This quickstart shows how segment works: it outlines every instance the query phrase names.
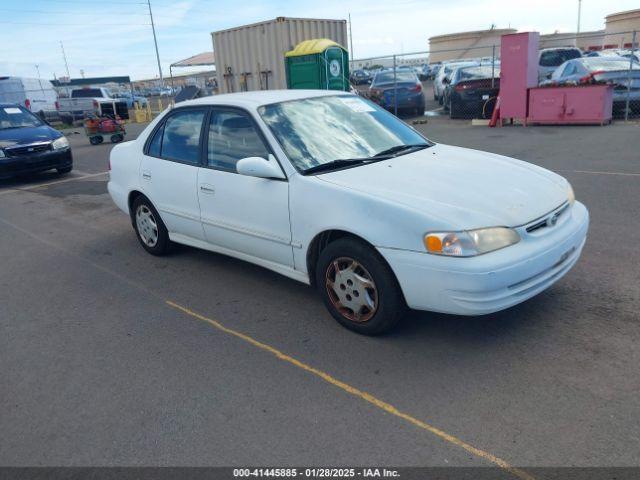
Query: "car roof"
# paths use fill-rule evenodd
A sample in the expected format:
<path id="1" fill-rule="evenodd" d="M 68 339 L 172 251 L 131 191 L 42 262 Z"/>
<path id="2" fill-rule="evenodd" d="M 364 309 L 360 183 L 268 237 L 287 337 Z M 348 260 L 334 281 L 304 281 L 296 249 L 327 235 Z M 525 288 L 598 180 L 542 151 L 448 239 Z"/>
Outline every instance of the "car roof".
<path id="1" fill-rule="evenodd" d="M 256 108 L 263 105 L 293 100 L 336 95 L 353 95 L 348 92 L 337 90 L 316 90 L 294 89 L 292 90 L 266 90 L 241 92 L 222 94 L 204 97 L 179 103 L 180 107 L 191 105 L 225 105 Z"/>
<path id="2" fill-rule="evenodd" d="M 561 50 L 581 50 L 577 47 L 573 46 L 563 46 L 561 47 L 552 47 L 540 49 L 540 52 L 554 51 Z"/>
<path id="3" fill-rule="evenodd" d="M 571 60 L 577 60 L 581 61 L 586 64 L 593 63 L 597 63 L 613 61 L 624 61 L 629 62 L 628 58 L 617 55 L 608 55 L 604 56 L 583 57 L 574 59 Z"/>

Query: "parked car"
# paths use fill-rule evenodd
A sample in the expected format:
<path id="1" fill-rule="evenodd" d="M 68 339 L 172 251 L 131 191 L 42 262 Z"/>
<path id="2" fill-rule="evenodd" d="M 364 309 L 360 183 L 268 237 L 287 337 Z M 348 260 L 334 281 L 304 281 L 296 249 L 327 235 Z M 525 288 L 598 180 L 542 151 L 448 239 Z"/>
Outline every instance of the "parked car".
<path id="1" fill-rule="evenodd" d="M 568 61 L 564 63 L 554 71 L 548 83 L 554 84 L 591 83 L 610 83 L 614 86 L 613 95 L 613 107 L 615 111 L 625 110 L 628 96 L 632 110 L 640 112 L 640 64 L 633 62 L 626 58 L 613 56 L 603 56 L 601 57 L 585 57 Z"/>
<path id="2" fill-rule="evenodd" d="M 449 112 L 450 118 L 490 118 L 499 92 L 499 80 L 500 70 L 487 66 L 458 67 L 449 76 L 450 80 L 446 79 L 443 97 L 444 109 Z"/>
<path id="3" fill-rule="evenodd" d="M 129 216 L 141 246 L 152 255 L 166 254 L 174 242 L 213 251 L 248 261 L 316 287 L 331 315 L 345 327 L 364 334 L 377 334 L 389 330 L 404 316 L 405 308 L 466 315 L 486 314 L 513 306 L 545 290 L 567 273 L 580 257 L 588 229 L 589 215 L 584 205 L 576 201 L 571 186 L 563 177 L 534 165 L 495 154 L 433 143 L 393 115 L 360 97 L 333 91 L 287 90 L 234 93 L 187 101 L 157 117 L 135 140 L 117 145 L 111 151 L 108 190 L 115 204 Z"/>
<path id="4" fill-rule="evenodd" d="M 395 102 L 394 98 L 397 90 L 397 106 L 398 110 L 408 110 L 421 115 L 425 112 L 425 99 L 423 89 L 421 83 L 412 69 L 397 69 L 394 74 L 394 70 L 387 70 L 377 73 L 369 89 L 369 98 L 387 110 L 395 110 Z"/>
<path id="5" fill-rule="evenodd" d="M 43 119 L 52 120 L 57 119 L 58 115 L 57 94 L 50 81 L 35 78 L 17 77 L 0 77 L 0 102 L 7 103 L 15 103 L 23 106 L 32 112 L 37 114 Z"/>
<path id="6" fill-rule="evenodd" d="M 130 109 L 134 108 L 134 103 L 138 103 L 141 108 L 145 108 L 147 106 L 148 102 L 146 97 L 140 95 L 136 95 L 129 93 L 119 93 L 113 94 L 113 98 L 122 99 L 127 102 L 127 107 Z"/>
<path id="7" fill-rule="evenodd" d="M 480 63 L 473 61 L 462 61 L 458 62 L 453 62 L 443 63 L 436 76 L 433 83 L 433 98 L 438 101 L 440 105 L 443 105 L 443 100 L 442 95 L 444 91 L 444 79 L 449 77 L 450 74 L 454 69 L 469 66 L 478 66 Z"/>
<path id="8" fill-rule="evenodd" d="M 441 63 L 431 63 L 433 64 L 429 64 L 430 72 L 430 77 L 431 79 L 435 79 L 439 72 L 442 65 Z"/>
<path id="9" fill-rule="evenodd" d="M 425 81 L 429 79 L 431 75 L 431 73 L 430 68 L 428 64 L 423 64 L 425 65 L 420 66 L 418 70 L 418 77 L 421 81 Z"/>
<path id="10" fill-rule="evenodd" d="M 350 77 L 350 82 L 355 85 L 367 84 L 371 82 L 371 75 L 367 71 L 362 69 L 358 69 L 351 72 Z"/>
<path id="11" fill-rule="evenodd" d="M 88 88 L 72 89 L 70 98 L 60 98 L 58 102 L 59 104 L 59 113 L 62 120 L 67 123 L 73 123 L 73 120 L 82 119 L 90 115 L 94 115 L 98 117 L 113 117 L 118 116 L 122 119 L 128 119 L 129 117 L 127 102 L 113 97 L 110 91 L 104 88 Z"/>
<path id="12" fill-rule="evenodd" d="M 6 178 L 19 175 L 55 169 L 62 175 L 71 172 L 73 165 L 72 153 L 67 138 L 61 133 L 50 126 L 40 118 L 21 105 L 8 103 L 0 103 L 0 178 Z"/>
<path id="13" fill-rule="evenodd" d="M 555 69 L 566 61 L 582 57 L 582 51 L 575 47 L 558 47 L 554 48 L 549 48 L 541 49 L 539 53 L 539 64 L 538 71 L 539 83 L 551 77 L 551 76 Z"/>

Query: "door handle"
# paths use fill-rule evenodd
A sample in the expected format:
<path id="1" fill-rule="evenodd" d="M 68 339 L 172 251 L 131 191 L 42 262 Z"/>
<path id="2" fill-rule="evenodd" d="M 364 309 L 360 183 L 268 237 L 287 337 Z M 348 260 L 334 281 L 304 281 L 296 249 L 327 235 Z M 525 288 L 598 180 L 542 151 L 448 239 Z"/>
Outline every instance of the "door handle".
<path id="1" fill-rule="evenodd" d="M 151 178 L 151 173 L 147 171 L 143 171 L 142 174 L 143 179 L 150 180 Z"/>
<path id="2" fill-rule="evenodd" d="M 215 192 L 215 190 L 213 186 L 205 184 L 201 184 L 200 187 L 200 191 L 201 191 L 206 194 L 214 194 Z"/>

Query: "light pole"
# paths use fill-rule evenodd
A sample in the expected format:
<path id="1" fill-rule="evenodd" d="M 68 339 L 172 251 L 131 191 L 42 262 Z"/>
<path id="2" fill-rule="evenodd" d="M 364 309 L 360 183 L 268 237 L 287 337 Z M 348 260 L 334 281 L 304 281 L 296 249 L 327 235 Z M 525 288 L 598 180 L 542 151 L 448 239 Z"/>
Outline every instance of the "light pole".
<path id="1" fill-rule="evenodd" d="M 349 32 L 350 52 L 351 60 L 352 62 L 354 58 L 353 47 L 353 42 L 351 18 L 350 12 L 348 15 L 349 27 Z"/>
<path id="2" fill-rule="evenodd" d="M 577 28 L 577 34 L 581 33 L 580 32 L 581 26 L 581 6 L 582 0 L 578 0 L 578 9 Z"/>
<path id="3" fill-rule="evenodd" d="M 159 54 L 157 41 L 155 29 L 150 0 L 147 0 L 151 23 L 154 41 L 157 60 L 159 72 L 160 83 L 160 87 L 163 88 L 164 86 L 163 78 L 160 59 Z"/>

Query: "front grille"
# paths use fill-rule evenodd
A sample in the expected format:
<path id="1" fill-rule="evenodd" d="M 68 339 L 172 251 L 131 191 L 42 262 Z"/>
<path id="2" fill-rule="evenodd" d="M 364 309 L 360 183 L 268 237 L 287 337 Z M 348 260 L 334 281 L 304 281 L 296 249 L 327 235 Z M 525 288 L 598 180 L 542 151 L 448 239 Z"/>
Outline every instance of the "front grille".
<path id="1" fill-rule="evenodd" d="M 526 227 L 526 232 L 531 233 L 554 225 L 558 220 L 568 209 L 570 205 L 566 202 L 561 208 L 538 220 Z"/>
<path id="2" fill-rule="evenodd" d="M 13 157 L 27 156 L 51 150 L 51 143 L 41 143 L 39 144 L 35 144 L 9 148 L 5 148 L 5 152 L 8 156 Z"/>

